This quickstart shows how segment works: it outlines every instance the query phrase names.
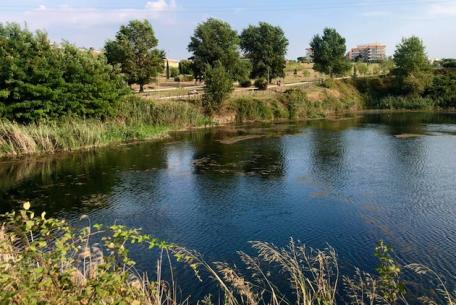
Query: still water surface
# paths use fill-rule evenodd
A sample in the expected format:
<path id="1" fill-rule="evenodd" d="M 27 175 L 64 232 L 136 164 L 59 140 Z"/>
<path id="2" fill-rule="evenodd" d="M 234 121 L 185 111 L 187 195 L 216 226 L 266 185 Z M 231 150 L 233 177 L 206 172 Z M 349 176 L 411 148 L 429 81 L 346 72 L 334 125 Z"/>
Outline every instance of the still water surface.
<path id="1" fill-rule="evenodd" d="M 418 262 L 428 265 L 446 277 L 452 289 L 456 282 L 456 114 L 407 113 L 403 114 L 371 114 L 340 119 L 291 124 L 274 124 L 228 127 L 173 134 L 172 140 L 155 143 L 145 143 L 52 157 L 0 162 L 0 212 L 19 207 L 23 200 L 30 200 L 35 208 L 78 223 L 80 215 L 87 214 L 93 223 L 111 224 L 115 222 L 136 227 L 142 227 L 145 232 L 170 242 L 174 242 L 199 251 L 210 261 L 221 260 L 236 262 L 236 250 L 249 250 L 248 241 L 259 240 L 285 245 L 291 236 L 314 248 L 333 246 L 337 251 L 343 270 L 349 270 L 354 265 L 371 272 L 376 267 L 373 252 L 376 242 L 381 239 L 392 245 L 400 262 Z M 153 268 L 152 257 L 144 251 L 136 251 L 134 255 L 143 271 Z"/>

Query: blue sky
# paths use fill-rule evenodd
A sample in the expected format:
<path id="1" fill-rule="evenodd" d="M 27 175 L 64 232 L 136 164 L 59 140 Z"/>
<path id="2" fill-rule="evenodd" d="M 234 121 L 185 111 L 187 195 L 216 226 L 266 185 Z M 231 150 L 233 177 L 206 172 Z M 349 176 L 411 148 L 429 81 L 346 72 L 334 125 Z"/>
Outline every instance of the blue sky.
<path id="1" fill-rule="evenodd" d="M 418 35 L 424 40 L 429 56 L 433 58 L 456 57 L 456 0 L 322 0 L 318 1 L 300 0 L 265 1 L 253 0 L 212 1 L 208 0 L 84 0 L 0 0 L 0 22 L 13 21 L 27 24 L 30 29 L 45 29 L 54 41 L 68 40 L 80 46 L 101 48 L 107 39 L 114 36 L 119 26 L 131 19 L 137 18 L 150 20 L 160 41 L 160 48 L 165 50 L 170 58 L 180 59 L 188 57 L 187 45 L 196 25 L 209 17 L 220 18 L 230 23 L 239 32 L 248 25 L 261 21 L 265 21 L 282 27 L 290 42 L 288 57 L 295 58 L 304 54 L 305 50 L 314 34 L 321 32 L 324 27 L 335 27 L 347 40 L 347 46 L 352 47 L 358 44 L 377 42 L 386 44 L 388 54 L 392 54 L 396 45 L 403 36 Z"/>

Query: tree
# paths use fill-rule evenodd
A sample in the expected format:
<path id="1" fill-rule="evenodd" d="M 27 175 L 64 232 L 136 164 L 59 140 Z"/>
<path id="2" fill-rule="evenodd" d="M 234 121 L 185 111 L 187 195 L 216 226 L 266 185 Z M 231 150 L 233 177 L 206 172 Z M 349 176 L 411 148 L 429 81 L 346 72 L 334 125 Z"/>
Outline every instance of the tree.
<path id="1" fill-rule="evenodd" d="M 239 78 L 240 56 L 238 48 L 239 46 L 239 38 L 237 34 L 227 22 L 211 18 L 203 23 L 199 24 L 195 30 L 188 47 L 189 52 L 193 53 L 192 60 L 192 68 L 194 76 L 197 80 L 201 80 L 209 67 L 214 68 L 217 62 L 224 66 L 231 79 L 234 80 Z"/>
<path id="2" fill-rule="evenodd" d="M 313 51 L 314 70 L 330 75 L 332 79 L 336 75 L 341 75 L 345 73 L 350 69 L 350 65 L 345 55 L 346 53 L 346 41 L 335 29 L 329 28 L 325 28 L 323 32 L 323 36 L 315 35 L 310 44 Z"/>
<path id="3" fill-rule="evenodd" d="M 144 85 L 148 83 L 156 76 L 163 71 L 165 54 L 164 51 L 157 49 L 158 41 L 155 36 L 152 26 L 147 20 L 142 21 L 134 20 L 127 25 L 122 25 L 116 36 L 115 40 L 111 40 L 106 43 L 105 48 L 106 55 L 108 62 L 114 65 L 120 65 L 122 72 L 127 76 L 128 84 L 140 84 L 140 92 L 144 92 Z"/>
<path id="4" fill-rule="evenodd" d="M 206 111 L 211 116 L 215 111 L 219 110 L 222 103 L 229 95 L 233 90 L 233 82 L 231 77 L 228 71 L 224 68 L 220 62 L 217 62 L 214 67 L 208 66 L 205 70 L 205 83 L 203 101 L 203 105 Z"/>
<path id="5" fill-rule="evenodd" d="M 424 45 L 421 39 L 415 36 L 408 38 L 403 38 L 400 44 L 398 45 L 394 54 L 393 59 L 395 66 L 393 73 L 397 87 L 401 93 L 418 95 L 424 92 L 427 87 L 432 83 L 432 73 L 430 64 L 426 54 Z"/>
<path id="6" fill-rule="evenodd" d="M 288 41 L 283 31 L 280 27 L 276 27 L 264 22 L 260 22 L 258 26 L 251 25 L 242 32 L 240 45 L 245 54 L 246 57 L 250 59 L 252 65 L 251 78 L 265 77 L 270 83 L 274 77 L 284 77 L 284 71 L 286 64 L 285 56 L 288 48 Z"/>
<path id="7" fill-rule="evenodd" d="M 189 60 L 181 60 L 179 63 L 179 70 L 180 74 L 187 75 L 191 74 L 193 73 L 192 68 L 192 62 Z"/>
<path id="8" fill-rule="evenodd" d="M 116 103 L 122 95 L 127 94 L 128 88 L 120 72 L 107 63 L 106 58 L 89 50 L 81 50 L 68 43 L 64 43 L 59 46 L 51 43 L 44 32 L 33 33 L 15 24 L 0 25 L 0 115 L 12 120 L 27 123 L 69 116 L 87 118 L 105 118 L 114 112 Z"/>

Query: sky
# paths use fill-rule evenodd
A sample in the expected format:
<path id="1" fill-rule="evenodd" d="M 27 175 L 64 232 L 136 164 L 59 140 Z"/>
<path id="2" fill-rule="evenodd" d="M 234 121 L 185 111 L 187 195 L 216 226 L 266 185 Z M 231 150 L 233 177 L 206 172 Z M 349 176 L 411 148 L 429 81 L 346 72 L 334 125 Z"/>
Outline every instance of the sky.
<path id="1" fill-rule="evenodd" d="M 159 47 L 166 51 L 168 58 L 181 59 L 189 57 L 187 46 L 196 25 L 212 16 L 227 21 L 238 32 L 249 25 L 264 21 L 281 27 L 289 40 L 289 46 L 287 58 L 292 59 L 305 55 L 305 50 L 314 35 L 321 32 L 326 27 L 335 27 L 346 39 L 348 48 L 361 44 L 376 42 L 386 44 L 388 55 L 392 55 L 401 38 L 416 35 L 423 39 L 430 58 L 456 57 L 456 0 L 318 0 L 233 0 L 229 1 L 219 0 L 62 0 L 0 0 L 0 22 L 17 22 L 33 30 L 45 30 L 53 41 L 67 40 L 81 47 L 101 49 L 106 41 L 114 36 L 121 24 L 125 24 L 132 19 L 148 19 L 153 26 L 156 35 L 160 42 Z"/>

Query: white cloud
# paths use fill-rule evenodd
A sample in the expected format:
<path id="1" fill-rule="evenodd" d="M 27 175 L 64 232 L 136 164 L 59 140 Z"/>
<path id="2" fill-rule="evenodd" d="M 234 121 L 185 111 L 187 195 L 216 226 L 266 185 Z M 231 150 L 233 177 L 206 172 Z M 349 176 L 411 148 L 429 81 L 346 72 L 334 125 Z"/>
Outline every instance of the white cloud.
<path id="1" fill-rule="evenodd" d="M 146 3 L 143 9 L 130 8 L 120 9 L 77 8 L 68 6 L 48 7 L 41 5 L 35 9 L 22 12 L 12 13 L 0 13 L 0 22 L 5 21 L 26 22 L 34 28 L 48 28 L 58 26 L 70 26 L 89 27 L 122 23 L 127 22 L 132 19 L 152 19 L 167 23 L 172 23 L 173 19 L 169 13 L 175 10 L 177 6 L 175 0 L 158 0 Z"/>
<path id="2" fill-rule="evenodd" d="M 156 11 L 168 11 L 173 10 L 176 8 L 176 4 L 175 0 L 158 0 L 156 1 L 150 1 L 146 3 L 146 9 L 148 9 Z"/>
<path id="3" fill-rule="evenodd" d="M 429 11 L 431 16 L 436 16 L 434 17 L 443 16 L 456 16 L 456 1 L 452 1 L 452 2 L 436 4 L 432 4 Z"/>

